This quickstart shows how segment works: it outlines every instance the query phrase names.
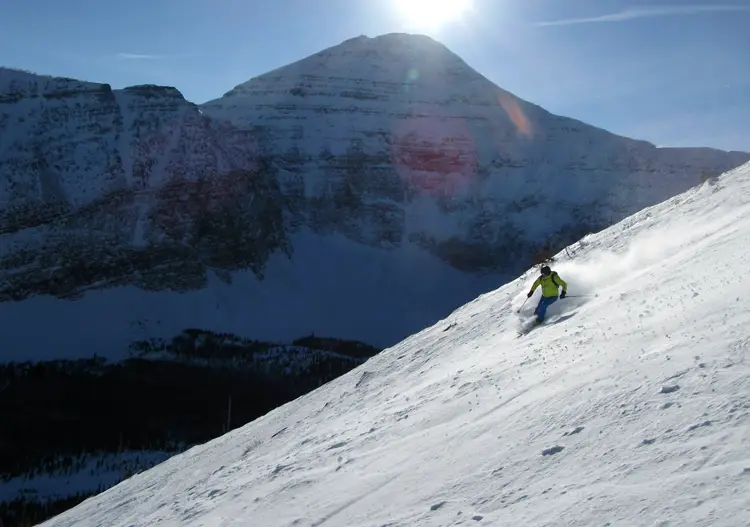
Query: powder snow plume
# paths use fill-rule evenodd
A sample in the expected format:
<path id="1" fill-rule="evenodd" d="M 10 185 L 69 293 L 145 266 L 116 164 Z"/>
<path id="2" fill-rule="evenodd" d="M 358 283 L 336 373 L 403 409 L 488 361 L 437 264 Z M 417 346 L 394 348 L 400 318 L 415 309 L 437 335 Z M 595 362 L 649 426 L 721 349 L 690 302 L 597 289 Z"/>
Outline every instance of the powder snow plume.
<path id="1" fill-rule="evenodd" d="M 718 229 L 725 229 L 734 220 L 730 217 L 707 224 L 699 218 L 686 217 L 682 222 L 669 224 L 664 228 L 649 230 L 648 226 L 665 220 L 664 204 L 660 204 L 646 209 L 596 235 L 595 239 L 605 235 L 611 236 L 608 244 L 599 246 L 587 252 L 587 258 L 582 261 L 575 258 L 576 253 L 591 242 L 585 239 L 557 255 L 556 261 L 549 264 L 567 283 L 569 297 L 552 305 L 547 312 L 551 316 L 584 304 L 593 296 L 604 293 L 610 288 L 625 282 L 636 280 L 655 265 L 664 270 L 679 274 L 681 264 L 679 260 L 685 248 L 696 243 L 696 238 L 707 236 Z M 706 183 L 666 202 L 675 205 L 700 200 L 705 193 L 713 192 L 712 183 Z M 519 292 L 512 302 L 517 310 L 523 303 L 529 288 L 539 274 L 536 269 L 529 274 L 527 287 Z M 538 300 L 539 289 L 536 295 L 525 304 L 522 313 L 524 318 L 531 316 Z"/>

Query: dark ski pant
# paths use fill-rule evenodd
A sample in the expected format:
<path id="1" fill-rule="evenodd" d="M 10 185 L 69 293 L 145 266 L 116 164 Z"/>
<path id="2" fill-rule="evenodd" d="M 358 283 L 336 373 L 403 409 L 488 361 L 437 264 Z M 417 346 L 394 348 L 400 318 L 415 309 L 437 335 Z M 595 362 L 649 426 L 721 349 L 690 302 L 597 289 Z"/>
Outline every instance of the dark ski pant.
<path id="1" fill-rule="evenodd" d="M 547 308 L 552 304 L 558 300 L 558 296 L 550 297 L 545 297 L 543 296 L 540 300 L 534 312 L 537 316 L 537 320 L 541 322 L 543 321 L 546 313 Z"/>

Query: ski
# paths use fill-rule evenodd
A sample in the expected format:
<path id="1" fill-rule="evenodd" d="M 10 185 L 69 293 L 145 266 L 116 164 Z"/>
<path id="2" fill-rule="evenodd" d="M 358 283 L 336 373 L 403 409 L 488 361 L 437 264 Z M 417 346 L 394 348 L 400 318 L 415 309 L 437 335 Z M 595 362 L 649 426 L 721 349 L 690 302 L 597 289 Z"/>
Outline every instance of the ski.
<path id="1" fill-rule="evenodd" d="M 534 320 L 522 325 L 522 328 L 519 330 L 517 338 L 521 337 L 528 334 L 535 329 L 544 324 Z"/>

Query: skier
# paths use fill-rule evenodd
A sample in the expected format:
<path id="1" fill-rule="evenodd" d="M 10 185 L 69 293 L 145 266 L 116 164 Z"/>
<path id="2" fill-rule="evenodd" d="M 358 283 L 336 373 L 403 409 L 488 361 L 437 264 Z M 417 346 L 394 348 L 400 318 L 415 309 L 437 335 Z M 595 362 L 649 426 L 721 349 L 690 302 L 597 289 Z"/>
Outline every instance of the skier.
<path id="1" fill-rule="evenodd" d="M 542 323 L 544 319 L 547 308 L 552 304 L 558 300 L 559 287 L 562 287 L 562 293 L 560 293 L 559 298 L 565 298 L 567 293 L 567 283 L 555 272 L 551 271 L 550 267 L 546 265 L 541 268 L 541 275 L 533 284 L 527 296 L 530 299 L 537 287 L 542 286 L 542 296 L 534 312 L 537 317 L 537 323 Z"/>

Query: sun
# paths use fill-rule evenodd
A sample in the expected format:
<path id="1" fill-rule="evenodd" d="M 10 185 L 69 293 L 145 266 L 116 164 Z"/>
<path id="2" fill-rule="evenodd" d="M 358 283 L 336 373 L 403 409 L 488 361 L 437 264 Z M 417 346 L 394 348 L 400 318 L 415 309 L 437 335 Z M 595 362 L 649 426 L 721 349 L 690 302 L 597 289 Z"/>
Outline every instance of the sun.
<path id="1" fill-rule="evenodd" d="M 394 0 L 397 9 L 406 22 L 413 26 L 417 26 L 430 29 L 437 29 L 449 23 L 454 22 L 461 18 L 472 6 L 472 0 Z"/>

